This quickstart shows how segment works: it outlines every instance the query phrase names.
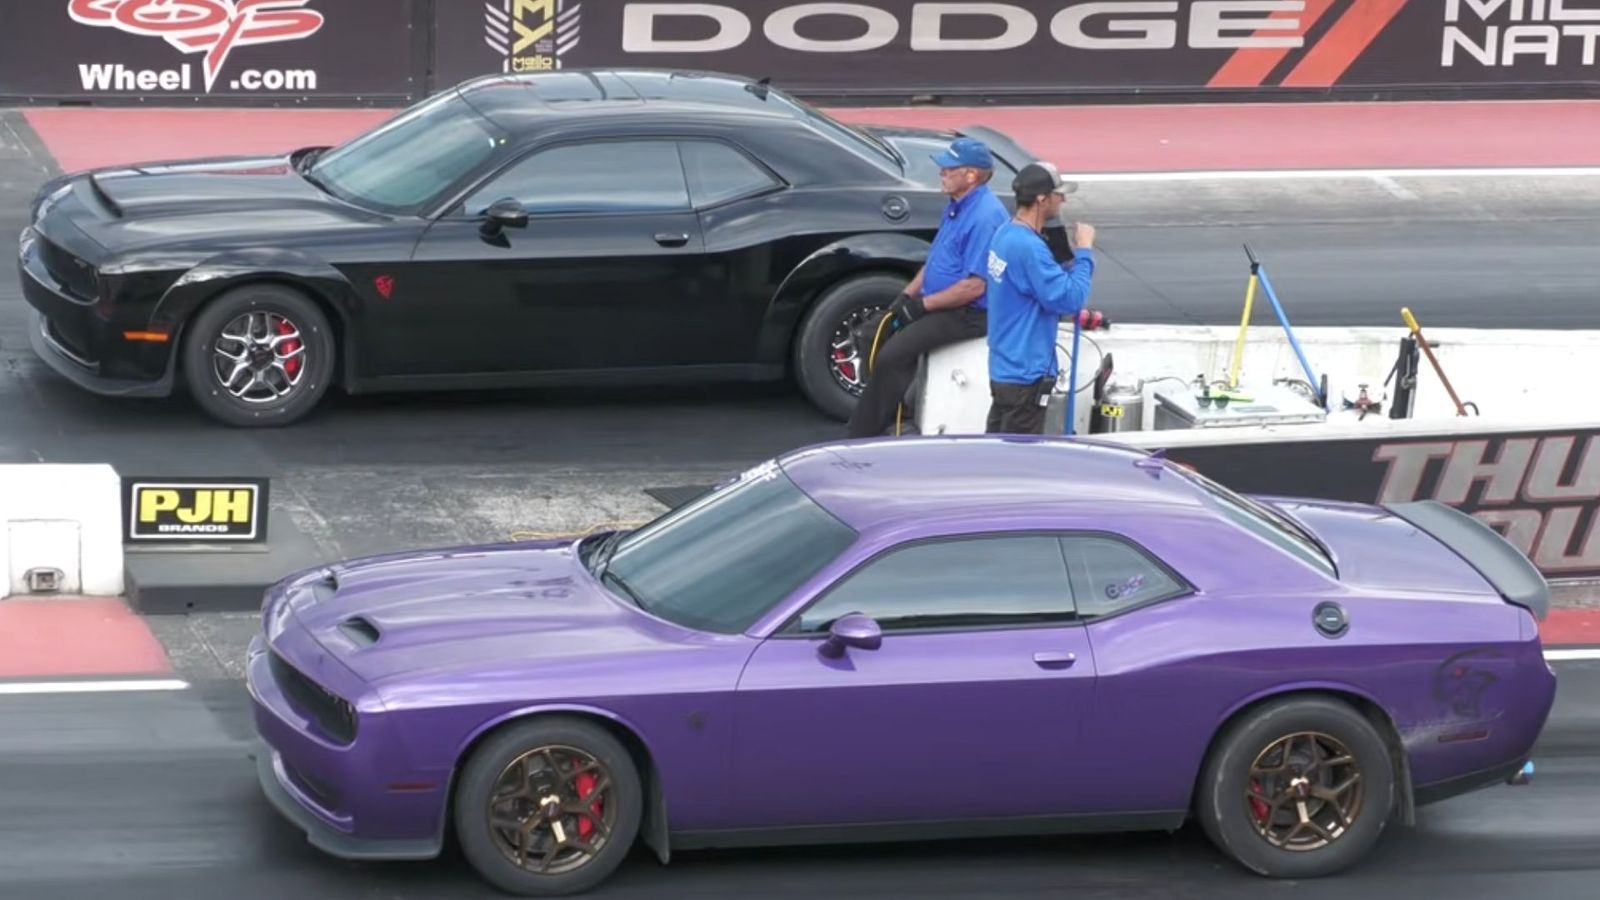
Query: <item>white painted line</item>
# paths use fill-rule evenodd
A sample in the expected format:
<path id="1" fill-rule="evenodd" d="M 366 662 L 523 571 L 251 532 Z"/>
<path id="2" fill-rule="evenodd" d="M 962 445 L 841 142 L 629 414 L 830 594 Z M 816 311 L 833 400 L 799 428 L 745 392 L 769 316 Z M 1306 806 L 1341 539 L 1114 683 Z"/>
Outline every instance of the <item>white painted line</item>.
<path id="1" fill-rule="evenodd" d="M 154 680 L 150 679 L 132 680 L 77 681 L 57 682 L 32 682 L 0 683 L 0 695 L 29 695 L 52 694 L 178 691 L 189 688 L 188 682 L 175 679 Z"/>
<path id="2" fill-rule="evenodd" d="M 1181 181 L 1355 179 L 1523 177 L 1600 177 L 1600 166 L 1550 167 L 1368 168 L 1291 169 L 1277 170 L 1215 170 L 1071 173 L 1063 175 L 1067 180 L 1085 183 Z"/>
<path id="3" fill-rule="evenodd" d="M 1553 661 L 1600 660 L 1600 648 L 1579 648 L 1577 649 L 1548 649 L 1543 652 L 1546 660 Z"/>

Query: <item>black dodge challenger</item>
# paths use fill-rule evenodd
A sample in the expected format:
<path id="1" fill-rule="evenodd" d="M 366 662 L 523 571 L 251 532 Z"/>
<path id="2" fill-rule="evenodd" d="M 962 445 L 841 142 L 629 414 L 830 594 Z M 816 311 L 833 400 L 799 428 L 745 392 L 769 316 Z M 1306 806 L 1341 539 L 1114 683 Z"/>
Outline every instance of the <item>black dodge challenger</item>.
<path id="1" fill-rule="evenodd" d="M 866 351 L 854 326 L 892 300 L 921 264 L 946 203 L 931 155 L 949 143 L 954 132 L 847 126 L 761 82 L 717 74 L 635 70 L 576 71 L 476 78 L 420 103 L 340 147 L 306 148 L 275 157 L 184 161 L 105 169 L 58 178 L 41 187 L 20 241 L 20 272 L 35 351 L 55 370 L 90 392 L 114 396 L 165 397 L 184 384 L 207 413 L 229 426 L 282 425 L 301 419 L 333 385 L 349 392 L 793 378 L 818 409 L 846 419 L 863 383 Z M 993 184 L 1008 206 L 1010 178 L 1032 157 L 1005 135 L 976 127 L 998 158 Z"/>

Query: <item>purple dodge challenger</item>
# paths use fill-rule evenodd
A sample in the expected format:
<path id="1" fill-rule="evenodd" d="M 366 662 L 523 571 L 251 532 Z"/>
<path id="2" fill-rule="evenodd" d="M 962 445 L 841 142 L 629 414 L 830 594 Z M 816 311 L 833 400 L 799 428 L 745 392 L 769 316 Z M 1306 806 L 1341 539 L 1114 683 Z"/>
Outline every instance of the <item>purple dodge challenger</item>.
<path id="1" fill-rule="evenodd" d="M 289 577 L 269 591 L 248 662 L 261 785 L 276 807 L 326 853 L 356 859 L 431 859 L 452 838 L 488 883 L 531 897 L 577 893 L 600 884 L 640 840 L 665 863 L 671 850 L 739 845 L 1178 828 L 1192 817 L 1227 856 L 1263 875 L 1304 879 L 1357 863 L 1391 821 L 1410 822 L 1417 805 L 1519 778 L 1555 699 L 1536 626 L 1548 608 L 1548 587 L 1531 563 L 1486 525 L 1434 502 L 1381 506 L 1241 496 L 1156 455 L 1099 441 L 975 436 L 835 443 L 798 450 L 754 469 L 639 529 L 574 539 L 417 552 L 343 563 Z"/>

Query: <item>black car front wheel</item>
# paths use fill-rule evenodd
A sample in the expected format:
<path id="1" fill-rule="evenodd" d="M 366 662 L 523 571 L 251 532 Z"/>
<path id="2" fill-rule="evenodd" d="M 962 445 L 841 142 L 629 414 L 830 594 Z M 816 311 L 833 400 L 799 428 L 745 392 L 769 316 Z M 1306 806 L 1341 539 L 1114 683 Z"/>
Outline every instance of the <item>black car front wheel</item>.
<path id="1" fill-rule="evenodd" d="M 323 397 L 335 371 L 336 344 L 327 317 L 314 302 L 300 292 L 276 284 L 245 285 L 228 291 L 204 307 L 186 329 L 183 364 L 189 390 L 204 411 L 218 421 L 236 427 L 283 426 L 298 420 L 311 412 Z"/>
<path id="2" fill-rule="evenodd" d="M 849 419 L 868 379 L 872 337 L 869 325 L 875 313 L 888 307 L 908 283 L 908 278 L 886 273 L 872 273 L 851 278 L 829 289 L 813 306 L 804 319 L 796 342 L 794 368 L 796 380 L 804 395 L 826 415 L 841 421 Z"/>

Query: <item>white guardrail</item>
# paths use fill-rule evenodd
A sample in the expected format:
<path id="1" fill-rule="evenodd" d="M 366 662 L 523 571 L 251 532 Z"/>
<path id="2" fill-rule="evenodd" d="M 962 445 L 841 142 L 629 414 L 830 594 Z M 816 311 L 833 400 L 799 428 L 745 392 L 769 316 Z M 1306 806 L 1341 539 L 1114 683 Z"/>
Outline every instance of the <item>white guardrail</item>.
<path id="1" fill-rule="evenodd" d="M 1112 438 L 1135 445 L 1168 446 L 1346 436 L 1365 430 L 1392 434 L 1443 426 L 1466 434 L 1499 432 L 1518 424 L 1600 422 L 1600 332 L 1436 329 L 1424 331 L 1461 399 L 1477 403 L 1482 417 L 1459 418 L 1425 357 L 1420 360 L 1414 419 L 1391 421 L 1386 411 L 1358 423 L 1353 413 L 1334 413 L 1326 425 L 1153 431 L 1156 390 L 1184 391 L 1198 373 L 1215 380 L 1225 378 L 1238 329 L 1226 327 L 1116 325 L 1108 332 L 1084 333 L 1078 363 L 1079 385 L 1090 385 L 1104 353 L 1112 353 L 1117 376 L 1172 379 L 1146 384 L 1139 431 L 1120 431 Z M 38 594 L 120 596 L 125 590 L 122 480 L 112 465 L 68 465 L 29 463 L 0 466 L 0 597 Z M 980 339 L 942 349 L 930 355 L 916 420 L 923 434 L 983 432 L 989 404 L 986 342 Z M 1397 356 L 1404 328 L 1304 328 L 1295 332 L 1317 376 L 1327 374 L 1336 409 L 1341 395 L 1355 396 L 1358 384 L 1367 383 L 1376 398 L 1384 394 L 1382 384 Z M 1274 378 L 1305 378 L 1298 359 L 1280 327 L 1256 324 L 1249 334 L 1241 382 L 1247 388 L 1271 383 Z M 1076 401 L 1078 433 L 1087 434 L 1093 394 L 1086 386 Z M 1071 348 L 1071 327 L 1061 331 L 1060 346 Z"/>
<path id="2" fill-rule="evenodd" d="M 28 594 L 119 596 L 124 592 L 124 573 L 121 480 L 113 466 L 101 464 L 72 465 L 33 463 L 0 466 L 0 598 Z"/>
<path id="3" fill-rule="evenodd" d="M 1464 431 L 1515 423 L 1560 423 L 1600 419 L 1600 331 L 1429 329 L 1424 321 L 1423 332 L 1461 401 L 1475 403 L 1482 416 L 1461 419 L 1425 355 L 1419 357 L 1413 421 L 1455 420 Z M 1088 434 L 1093 382 L 1104 352 L 1113 356 L 1114 378 L 1146 380 L 1138 431 L 1117 433 L 1116 439 L 1139 444 L 1138 434 L 1153 429 L 1157 391 L 1184 393 L 1198 374 L 1210 380 L 1227 379 L 1238 326 L 1113 325 L 1108 331 L 1082 333 L 1077 366 L 1076 434 Z M 1328 376 L 1332 411 L 1328 423 L 1383 430 L 1402 425 L 1387 418 L 1395 388 L 1382 386 L 1398 356 L 1405 327 L 1387 328 L 1296 328 L 1294 334 L 1317 377 Z M 930 353 L 915 417 L 922 434 L 967 434 L 983 432 L 990 402 L 986 341 L 977 338 Z M 1261 391 L 1278 378 L 1309 380 L 1282 329 L 1275 324 L 1255 324 L 1249 330 L 1241 372 L 1240 386 Z M 1381 415 L 1370 415 L 1357 426 L 1357 415 L 1340 411 L 1342 395 L 1354 400 L 1364 382 L 1374 400 L 1386 397 Z M 1205 434 L 1180 438 L 1172 431 L 1163 432 L 1163 441 L 1239 440 L 1258 428 L 1204 429 Z M 1058 344 L 1063 376 L 1058 390 L 1064 393 L 1072 332 L 1070 324 L 1061 330 Z M 1284 426 L 1282 433 L 1304 432 L 1307 426 Z"/>

